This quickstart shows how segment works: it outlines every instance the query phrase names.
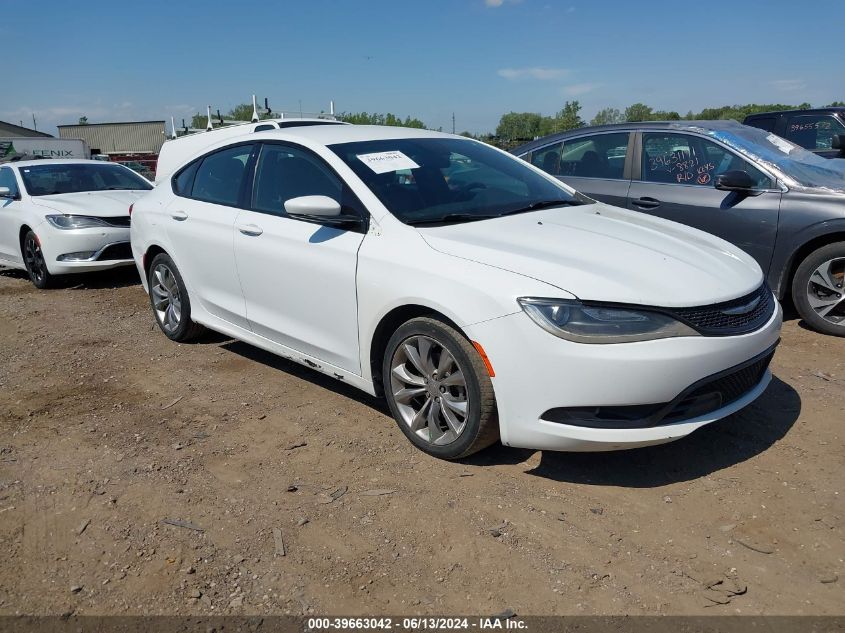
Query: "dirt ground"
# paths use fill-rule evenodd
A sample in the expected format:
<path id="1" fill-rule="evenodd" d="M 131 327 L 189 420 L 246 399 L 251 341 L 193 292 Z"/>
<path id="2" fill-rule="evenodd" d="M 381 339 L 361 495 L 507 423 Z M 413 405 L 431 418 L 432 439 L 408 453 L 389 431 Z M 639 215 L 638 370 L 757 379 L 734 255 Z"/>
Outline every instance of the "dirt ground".
<path id="1" fill-rule="evenodd" d="M 159 332 L 133 270 L 75 279 L 59 290 L 37 291 L 20 272 L 0 271 L 0 614 L 215 614 L 272 613 L 315 614 L 522 614 L 845 614 L 843 423 L 845 419 L 845 341 L 809 332 L 794 318 L 787 321 L 773 365 L 774 382 L 753 407 L 670 445 L 613 454 L 564 454 L 495 447 L 460 463 L 437 462 L 408 444 L 380 402 L 309 370 L 215 334 L 192 345 L 174 345 Z"/>

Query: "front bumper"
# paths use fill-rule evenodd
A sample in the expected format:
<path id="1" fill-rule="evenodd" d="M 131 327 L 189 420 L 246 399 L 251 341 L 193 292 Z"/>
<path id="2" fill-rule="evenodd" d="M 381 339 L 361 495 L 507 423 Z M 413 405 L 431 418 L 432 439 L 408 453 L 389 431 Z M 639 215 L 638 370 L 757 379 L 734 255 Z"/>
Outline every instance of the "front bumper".
<path id="1" fill-rule="evenodd" d="M 766 354 L 779 340 L 782 312 L 779 305 L 764 327 L 748 334 L 722 337 L 682 337 L 622 344 L 596 345 L 573 343 L 556 337 L 543 330 L 522 312 L 467 327 L 467 334 L 483 346 L 496 374 L 492 379 L 497 401 L 502 442 L 508 446 L 567 451 L 599 451 L 624 449 L 662 443 L 681 438 L 703 426 L 740 410 L 763 392 L 771 379 L 771 373 L 765 369 L 756 384 L 731 403 L 701 415 L 674 420 L 668 424 L 635 428 L 600 428 L 547 420 L 549 410 L 606 407 L 623 408 L 673 402 L 694 384 Z"/>
<path id="2" fill-rule="evenodd" d="M 65 230 L 55 228 L 44 222 L 35 231 L 40 243 L 49 272 L 55 275 L 104 270 L 133 264 L 129 244 L 130 235 L 128 227 L 105 227 Z"/>

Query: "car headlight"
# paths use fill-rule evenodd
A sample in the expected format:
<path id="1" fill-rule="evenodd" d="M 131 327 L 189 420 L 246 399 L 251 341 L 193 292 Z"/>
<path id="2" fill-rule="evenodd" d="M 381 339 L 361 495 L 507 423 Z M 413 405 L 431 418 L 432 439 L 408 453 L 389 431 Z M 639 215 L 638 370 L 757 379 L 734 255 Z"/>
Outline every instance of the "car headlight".
<path id="1" fill-rule="evenodd" d="M 74 229 L 98 227 L 109 227 L 109 224 L 100 218 L 90 216 L 74 215 L 63 215 L 47 215 L 46 220 L 53 226 L 60 229 Z"/>
<path id="2" fill-rule="evenodd" d="M 573 342 L 599 344 L 622 343 L 685 336 L 699 336 L 698 332 L 687 325 L 665 314 L 647 309 L 583 304 L 579 301 L 570 300 L 523 297 L 517 300 L 523 310 L 539 325 L 552 334 Z"/>

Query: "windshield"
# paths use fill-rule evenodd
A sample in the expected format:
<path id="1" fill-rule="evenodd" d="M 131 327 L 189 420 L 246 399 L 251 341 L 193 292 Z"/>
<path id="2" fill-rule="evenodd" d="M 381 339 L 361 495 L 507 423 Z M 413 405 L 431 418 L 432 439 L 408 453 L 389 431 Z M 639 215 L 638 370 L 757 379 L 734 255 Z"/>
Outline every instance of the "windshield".
<path id="1" fill-rule="evenodd" d="M 783 178 L 787 185 L 810 188 L 819 188 L 839 192 L 845 192 L 845 160 L 824 158 L 769 132 L 754 127 L 737 125 L 729 127 L 697 130 L 720 141 L 753 160 L 778 172 Z"/>
<path id="2" fill-rule="evenodd" d="M 417 138 L 413 139 L 394 139 L 337 144 L 330 147 L 363 181 L 393 215 L 406 224 L 427 224 L 463 222 L 534 210 L 542 207 L 592 203 L 590 199 L 570 191 L 540 175 L 520 161 L 480 143 L 469 140 L 449 138 Z"/>
<path id="3" fill-rule="evenodd" d="M 19 169 L 24 184 L 29 195 L 34 196 L 108 190 L 148 190 L 153 188 L 148 181 L 121 165 L 104 163 L 100 161 L 93 161 L 89 163 L 74 163 L 44 164 L 26 166 Z"/>

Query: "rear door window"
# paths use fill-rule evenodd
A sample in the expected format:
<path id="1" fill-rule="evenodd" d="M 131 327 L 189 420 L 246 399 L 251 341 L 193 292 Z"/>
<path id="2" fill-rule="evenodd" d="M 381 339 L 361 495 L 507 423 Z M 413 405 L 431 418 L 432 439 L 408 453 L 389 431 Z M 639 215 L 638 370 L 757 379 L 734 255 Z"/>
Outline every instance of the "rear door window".
<path id="1" fill-rule="evenodd" d="M 218 151 L 205 157 L 199 166 L 194 181 L 191 197 L 198 200 L 229 206 L 237 206 L 246 170 L 246 166 L 254 145 L 240 145 Z"/>
<path id="2" fill-rule="evenodd" d="M 776 120 L 774 117 L 761 117 L 750 120 L 745 124 L 750 126 L 770 132 L 774 131 L 775 124 Z"/>
<path id="3" fill-rule="evenodd" d="M 845 134 L 845 125 L 835 117 L 831 115 L 798 115 L 789 117 L 785 134 L 787 139 L 809 150 L 832 150 L 832 137 L 837 134 Z"/>

